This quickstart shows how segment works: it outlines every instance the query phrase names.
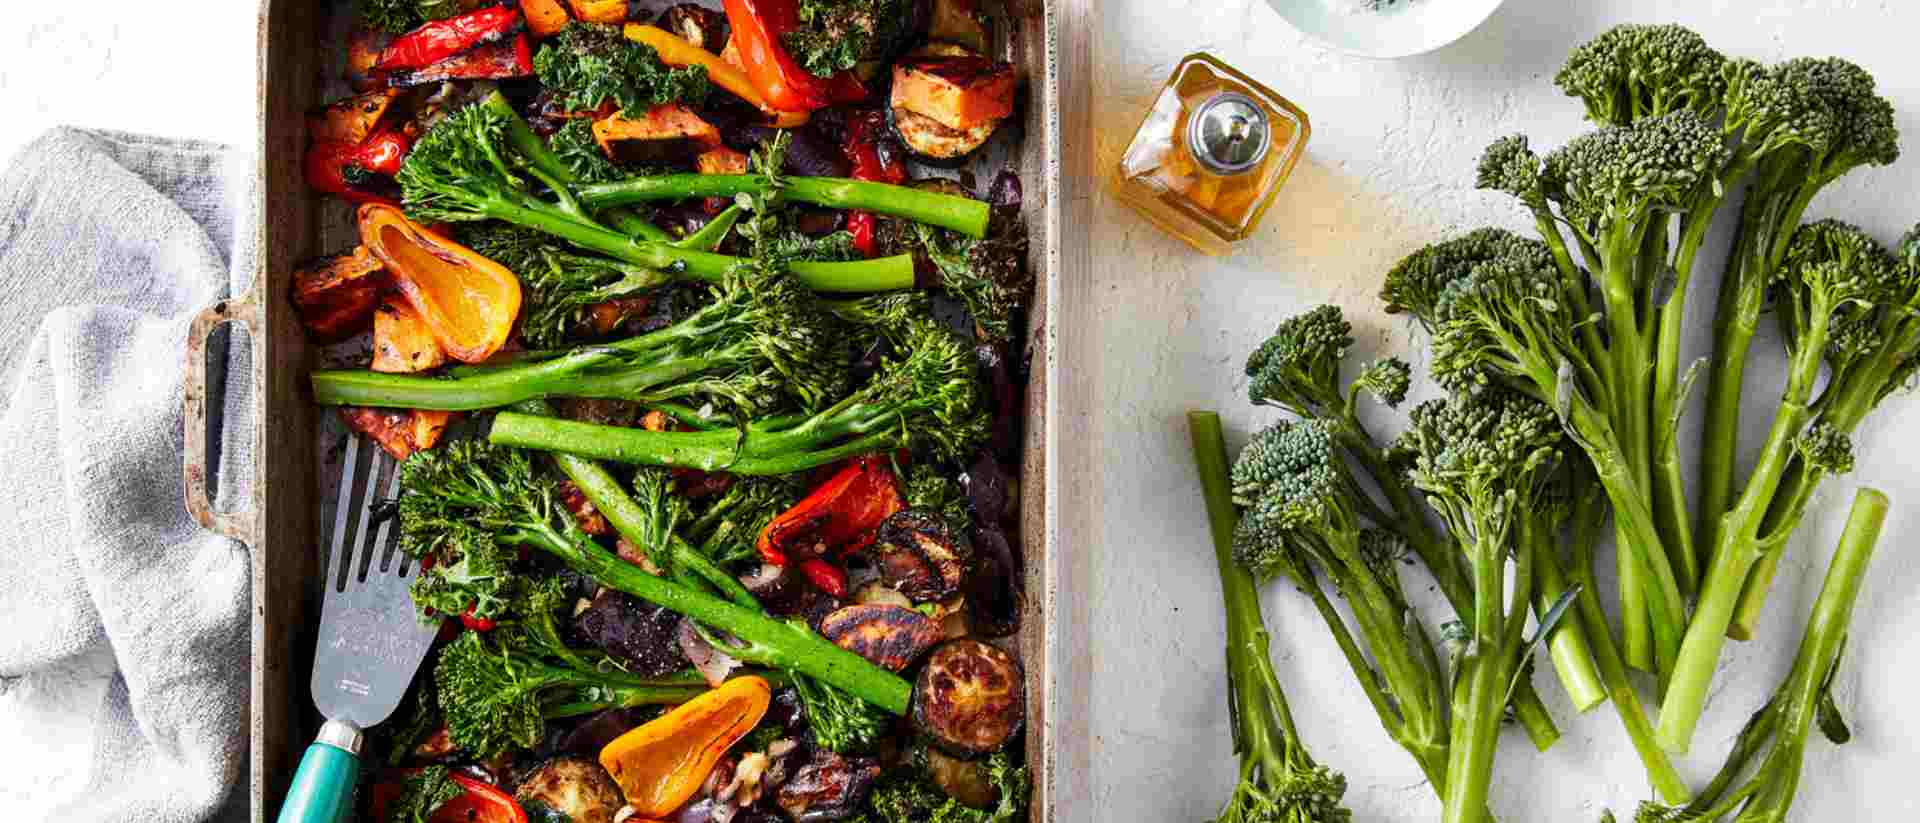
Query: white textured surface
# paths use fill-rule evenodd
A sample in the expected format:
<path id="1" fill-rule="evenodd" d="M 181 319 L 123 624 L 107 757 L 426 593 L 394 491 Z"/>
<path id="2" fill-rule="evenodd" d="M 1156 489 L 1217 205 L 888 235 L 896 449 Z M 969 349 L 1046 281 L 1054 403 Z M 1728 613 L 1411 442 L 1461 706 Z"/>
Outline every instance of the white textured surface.
<path id="1" fill-rule="evenodd" d="M 1098 352 L 1068 352 L 1093 370 L 1093 498 L 1105 502 L 1092 521 L 1094 791 L 1096 820 L 1193 821 L 1210 818 L 1234 780 L 1223 699 L 1222 621 L 1182 414 L 1187 407 L 1216 407 L 1225 414 L 1236 443 L 1273 416 L 1247 406 L 1240 369 L 1244 356 L 1281 317 L 1318 302 L 1339 302 L 1355 325 L 1359 352 L 1394 350 L 1423 366 L 1414 331 L 1382 313 L 1374 294 L 1386 267 L 1412 249 L 1454 231 L 1492 222 L 1527 231 L 1515 207 L 1472 189 L 1473 163 L 1487 141 L 1523 129 L 1548 148 L 1583 130 L 1580 107 L 1550 82 L 1570 47 L 1614 23 L 1676 21 L 1695 27 L 1723 52 L 1758 58 L 1841 53 L 1871 69 L 1896 104 L 1911 152 L 1920 156 L 1920 74 L 1911 34 L 1920 24 L 1920 7 L 1878 2 L 1691 2 L 1683 15 L 1655 2 L 1509 3 L 1478 31 L 1433 54 L 1391 63 L 1348 58 L 1305 40 L 1259 0 L 1168 2 L 1106 2 L 1093 17 L 1093 147 L 1104 170 L 1173 64 L 1188 51 L 1208 50 L 1287 95 L 1311 114 L 1314 130 L 1309 151 L 1261 230 L 1235 258 L 1202 258 L 1100 193 L 1090 206 Z M 1866 481 L 1887 490 L 1898 504 L 1873 577 L 1860 602 L 1840 693 L 1858 736 L 1845 748 L 1812 742 L 1794 820 L 1912 820 L 1920 806 L 1912 791 L 1920 716 L 1908 696 L 1920 663 L 1912 651 L 1920 610 L 1909 605 L 1920 577 L 1902 544 L 1920 482 L 1903 450 L 1920 427 L 1910 414 L 1920 400 L 1898 397 L 1864 427 L 1859 467 L 1853 477 L 1829 484 L 1793 544 L 1759 641 L 1729 644 L 1726 664 L 1685 772 L 1702 782 L 1723 756 L 1726 743 L 1787 668 L 1853 484 Z M 1409 760 L 1382 732 L 1305 598 L 1277 586 L 1266 598 L 1277 666 L 1315 756 L 1347 773 L 1356 820 L 1431 820 L 1439 806 Z M 1603 805 L 1625 810 L 1649 792 L 1610 706 L 1570 718 L 1563 698 L 1548 688 L 1565 739 L 1544 756 L 1510 732 L 1497 762 L 1494 809 L 1504 821 L 1593 821 Z M 1920 158 L 1857 173 L 1819 198 L 1810 214 L 1846 216 L 1889 242 L 1920 217 Z M 1777 358 L 1762 342 L 1752 389 L 1777 391 Z M 1697 285 L 1695 308 L 1711 306 L 1712 280 Z M 1380 426 L 1397 431 L 1398 416 L 1380 416 Z M 1750 443 L 1765 422 L 1748 419 Z M 1718 260 L 1723 238 L 1702 259 Z"/>

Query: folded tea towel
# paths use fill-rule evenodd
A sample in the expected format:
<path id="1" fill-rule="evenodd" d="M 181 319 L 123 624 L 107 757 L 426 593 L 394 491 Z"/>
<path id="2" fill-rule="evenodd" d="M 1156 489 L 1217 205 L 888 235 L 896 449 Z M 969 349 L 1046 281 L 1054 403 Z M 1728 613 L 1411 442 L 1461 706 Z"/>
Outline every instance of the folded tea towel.
<path id="1" fill-rule="evenodd" d="M 193 311 L 250 283 L 256 184 L 251 158 L 224 146 L 61 128 L 22 150 L 0 180 L 0 497 L 0 771 L 0 804 L 9 820 L 112 821 L 201 821 L 244 813 L 247 752 L 249 567 L 244 545 L 202 531 L 185 513 L 181 486 L 183 346 Z M 252 437 L 244 380 L 221 401 L 221 501 L 246 499 Z M 217 371 L 245 356 L 243 335 L 235 334 Z"/>

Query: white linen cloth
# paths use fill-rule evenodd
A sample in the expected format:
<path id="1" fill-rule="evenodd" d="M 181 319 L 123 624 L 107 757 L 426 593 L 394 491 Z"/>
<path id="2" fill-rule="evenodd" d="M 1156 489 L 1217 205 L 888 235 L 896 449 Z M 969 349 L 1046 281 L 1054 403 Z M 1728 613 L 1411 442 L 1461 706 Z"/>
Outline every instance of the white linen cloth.
<path id="1" fill-rule="evenodd" d="M 249 565 L 243 544 L 202 531 L 185 513 L 181 481 L 183 350 L 188 324 L 195 310 L 252 282 L 256 181 L 250 156 L 214 144 L 153 139 L 112 132 L 57 129 L 22 151 L 0 180 L 0 485 L 0 769 L 0 802 L 8 819 L 79 821 L 195 821 L 244 815 L 247 750 Z M 250 478 L 251 402 L 239 380 L 224 394 L 218 501 L 245 500 Z M 246 354 L 244 336 L 235 333 L 213 380 Z"/>

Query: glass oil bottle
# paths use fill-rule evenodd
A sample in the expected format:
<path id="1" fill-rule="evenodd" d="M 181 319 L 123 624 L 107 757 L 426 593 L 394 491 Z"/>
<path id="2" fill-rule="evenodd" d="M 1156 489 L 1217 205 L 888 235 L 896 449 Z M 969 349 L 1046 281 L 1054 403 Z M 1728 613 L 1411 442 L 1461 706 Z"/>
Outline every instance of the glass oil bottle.
<path id="1" fill-rule="evenodd" d="M 1113 181 L 1116 195 L 1164 230 L 1213 255 L 1222 255 L 1254 230 L 1303 152 L 1311 130 L 1306 113 L 1279 95 L 1210 55 L 1198 52 L 1180 60 L 1118 162 Z"/>

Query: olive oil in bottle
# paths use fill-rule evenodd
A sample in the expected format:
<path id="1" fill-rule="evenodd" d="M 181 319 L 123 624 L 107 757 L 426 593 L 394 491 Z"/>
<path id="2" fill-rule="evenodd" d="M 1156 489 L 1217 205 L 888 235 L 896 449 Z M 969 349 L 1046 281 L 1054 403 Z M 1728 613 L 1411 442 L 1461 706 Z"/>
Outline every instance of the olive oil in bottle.
<path id="1" fill-rule="evenodd" d="M 1121 157 L 1113 178 L 1117 196 L 1163 229 L 1209 254 L 1222 255 L 1254 230 L 1303 151 L 1310 132 L 1307 114 L 1284 98 L 1209 55 L 1197 53 L 1181 59 Z"/>

